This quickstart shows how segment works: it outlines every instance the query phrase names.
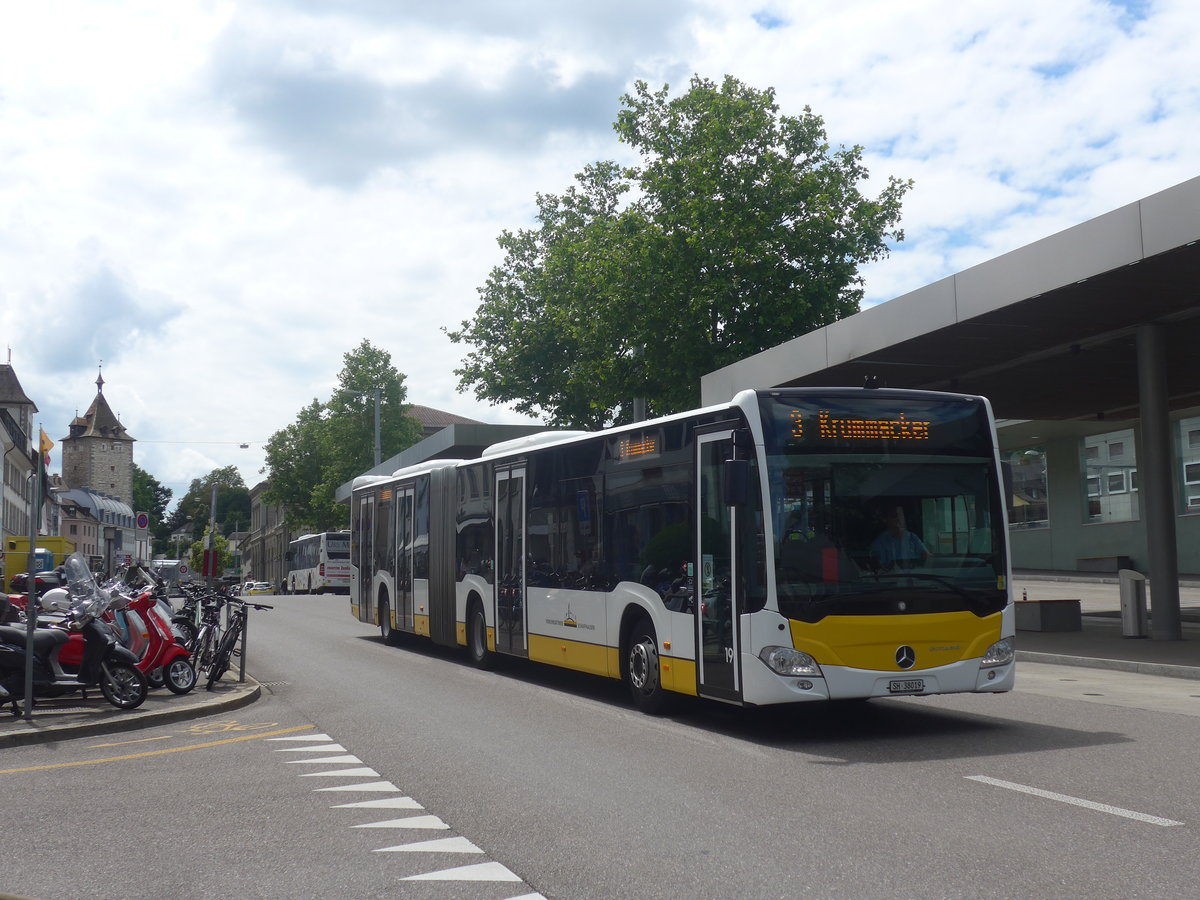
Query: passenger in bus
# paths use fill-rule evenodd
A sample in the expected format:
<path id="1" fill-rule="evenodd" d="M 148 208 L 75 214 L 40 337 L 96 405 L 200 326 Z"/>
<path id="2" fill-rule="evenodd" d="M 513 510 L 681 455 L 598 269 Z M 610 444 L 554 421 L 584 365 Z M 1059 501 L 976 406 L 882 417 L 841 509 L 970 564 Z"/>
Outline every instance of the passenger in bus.
<path id="1" fill-rule="evenodd" d="M 872 542 L 870 554 L 872 567 L 880 571 L 886 571 L 897 567 L 906 568 L 922 564 L 929 558 L 929 551 L 920 538 L 907 529 L 906 518 L 903 506 L 893 503 L 886 507 L 884 513 L 885 528 Z"/>

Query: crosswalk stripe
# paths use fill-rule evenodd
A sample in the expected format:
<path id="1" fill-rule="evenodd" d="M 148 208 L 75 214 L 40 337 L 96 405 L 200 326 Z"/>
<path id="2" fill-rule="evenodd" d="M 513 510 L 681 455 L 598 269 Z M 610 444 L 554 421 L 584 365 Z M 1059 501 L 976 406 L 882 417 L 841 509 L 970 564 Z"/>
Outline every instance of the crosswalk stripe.
<path id="1" fill-rule="evenodd" d="M 353 769 L 333 770 L 323 772 L 309 773 L 304 773 L 299 777 L 379 777 L 379 773 L 372 769 L 364 767 L 364 768 Z"/>
<path id="2" fill-rule="evenodd" d="M 410 797 L 388 798 L 339 804 L 330 808 L 379 808 L 402 809 L 421 809 L 425 808 Z"/>
<path id="3" fill-rule="evenodd" d="M 346 752 L 345 748 L 339 744 L 324 744 L 310 747 L 297 747 L 275 748 L 275 752 Z"/>
<path id="4" fill-rule="evenodd" d="M 483 853 L 483 851 L 464 837 L 452 837 L 418 842 L 377 849 L 373 852 L 431 852 L 454 853 Z"/>
<path id="5" fill-rule="evenodd" d="M 508 900 L 548 900 L 542 894 L 535 892 L 517 896 L 519 897 L 508 898 Z"/>
<path id="6" fill-rule="evenodd" d="M 356 763 L 361 764 L 362 760 L 353 755 L 344 755 L 340 756 L 324 757 L 316 759 L 309 758 L 301 759 L 287 760 L 284 764 L 324 764 L 347 763 Z"/>
<path id="7" fill-rule="evenodd" d="M 365 824 L 355 825 L 354 828 L 406 828 L 448 830 L 449 826 L 436 816 L 430 815 L 425 815 Z"/>
<path id="8" fill-rule="evenodd" d="M 313 791 L 324 792 L 343 792 L 366 791 L 391 792 L 400 792 L 400 789 L 389 781 L 381 781 L 315 789 Z"/>
<path id="9" fill-rule="evenodd" d="M 427 880 L 450 881 L 493 881 L 518 882 L 522 879 L 498 862 L 488 862 L 411 876 L 401 879 L 408 881 Z"/>

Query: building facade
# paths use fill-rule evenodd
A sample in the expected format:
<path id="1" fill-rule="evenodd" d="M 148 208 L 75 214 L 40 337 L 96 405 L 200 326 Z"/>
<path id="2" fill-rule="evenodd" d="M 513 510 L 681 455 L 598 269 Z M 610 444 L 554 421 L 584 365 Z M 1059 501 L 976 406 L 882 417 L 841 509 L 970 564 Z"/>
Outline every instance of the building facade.
<path id="1" fill-rule="evenodd" d="M 33 492 L 33 472 L 32 443 L 33 416 L 38 408 L 25 394 L 10 363 L 0 367 L 0 449 L 3 453 L 3 478 L 0 482 L 0 532 L 5 541 L 0 543 L 0 548 L 7 546 L 6 540 L 10 537 L 29 537 L 31 530 L 31 508 Z"/>

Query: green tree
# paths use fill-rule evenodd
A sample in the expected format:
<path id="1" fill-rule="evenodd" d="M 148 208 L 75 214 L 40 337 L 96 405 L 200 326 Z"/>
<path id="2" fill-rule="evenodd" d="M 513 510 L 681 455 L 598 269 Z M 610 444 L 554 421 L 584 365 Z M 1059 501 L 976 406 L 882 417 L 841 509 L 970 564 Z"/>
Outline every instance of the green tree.
<path id="1" fill-rule="evenodd" d="M 173 495 L 173 491 L 163 485 L 145 470 L 134 463 L 133 470 L 133 501 L 136 512 L 147 512 L 150 519 L 150 529 L 153 540 L 153 551 L 157 553 L 165 552 L 167 546 L 170 530 L 167 524 L 166 509 Z"/>
<path id="2" fill-rule="evenodd" d="M 250 519 L 250 492 L 236 466 L 230 465 L 214 470 L 201 478 L 193 479 L 186 494 L 179 501 L 166 523 L 167 535 L 187 523 L 191 523 L 194 540 L 198 538 L 205 532 L 212 512 L 212 487 L 217 486 L 216 520 L 222 533 L 229 533 L 236 527 L 248 526 Z"/>
<path id="3" fill-rule="evenodd" d="M 217 551 L 218 576 L 234 566 L 234 556 L 230 549 L 228 540 L 218 532 L 213 538 L 213 549 Z M 208 531 L 206 526 L 200 539 L 194 542 L 190 547 L 188 563 L 193 571 L 198 574 L 203 572 L 205 541 Z"/>
<path id="4" fill-rule="evenodd" d="M 289 528 L 319 531 L 348 526 L 348 508 L 334 500 L 337 487 L 369 469 L 374 465 L 374 440 L 375 390 L 380 392 L 380 459 L 389 459 L 421 438 L 421 425 L 407 413 L 405 377 L 394 368 L 390 354 L 364 339 L 359 346 L 343 355 L 344 365 L 338 377 L 338 385 L 328 402 L 316 398 L 300 411 L 295 422 L 272 435 L 265 446 L 269 485 L 264 498 L 285 508 Z"/>
<path id="5" fill-rule="evenodd" d="M 701 375 L 858 311 L 864 289 L 858 266 L 887 255 L 887 240 L 900 241 L 900 202 L 912 183 L 889 178 L 878 197 L 865 197 L 859 188 L 868 176 L 860 147 L 830 149 L 822 119 L 806 107 L 802 116 L 780 115 L 773 90 L 756 90 L 729 76 L 719 85 L 696 76 L 685 93 L 670 100 L 667 86 L 653 93 L 642 81 L 622 100 L 615 127 L 619 140 L 637 150 L 642 165 L 625 168 L 611 161 L 588 165 L 562 195 L 538 195 L 537 228 L 500 234 L 505 260 L 488 275 L 474 319 L 447 333 L 452 341 L 472 346 L 459 370 L 460 389 L 561 425 L 592 428 L 629 419 L 632 398 L 646 397 L 651 413 L 664 414 L 696 406 Z"/>

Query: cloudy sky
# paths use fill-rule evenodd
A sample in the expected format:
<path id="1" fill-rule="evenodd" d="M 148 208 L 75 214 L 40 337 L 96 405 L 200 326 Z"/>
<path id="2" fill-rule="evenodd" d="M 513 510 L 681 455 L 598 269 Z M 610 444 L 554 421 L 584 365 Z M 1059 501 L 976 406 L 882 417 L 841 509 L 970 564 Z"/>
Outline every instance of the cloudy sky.
<path id="1" fill-rule="evenodd" d="M 407 376 L 409 401 L 488 421 L 522 421 L 456 390 L 459 349 L 440 330 L 471 316 L 488 271 L 501 259 L 496 236 L 531 224 L 536 192 L 559 193 L 588 162 L 625 156 L 612 131 L 620 97 L 638 79 L 682 89 L 694 72 L 717 81 L 728 73 L 757 88 L 773 87 L 785 114 L 810 107 L 824 117 L 832 144 L 862 144 L 873 178 L 914 178 L 904 209 L 906 240 L 866 272 L 869 303 L 880 302 L 1200 174 L 1196 150 L 1200 126 L 1200 7 L 1192 0 L 830 0 L 610 0 L 604 3 L 557 0 L 264 0 L 240 3 L 218 0 L 46 0 L 0 6 L 0 334 L 45 430 L 56 442 L 92 400 L 101 359 L 107 399 L 136 439 L 135 460 L 180 496 L 193 478 L 235 463 L 250 486 L 262 479 L 263 442 L 314 398 L 328 399 L 346 353 L 366 336 Z"/>

